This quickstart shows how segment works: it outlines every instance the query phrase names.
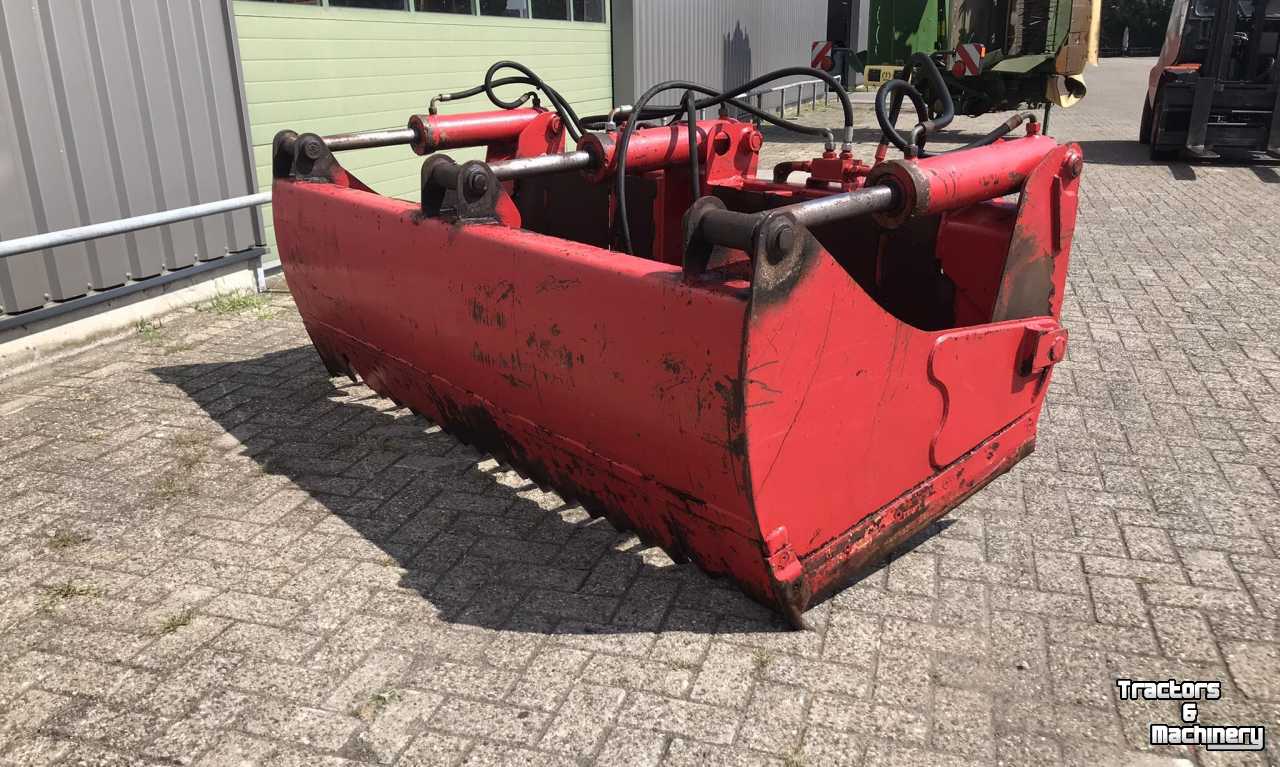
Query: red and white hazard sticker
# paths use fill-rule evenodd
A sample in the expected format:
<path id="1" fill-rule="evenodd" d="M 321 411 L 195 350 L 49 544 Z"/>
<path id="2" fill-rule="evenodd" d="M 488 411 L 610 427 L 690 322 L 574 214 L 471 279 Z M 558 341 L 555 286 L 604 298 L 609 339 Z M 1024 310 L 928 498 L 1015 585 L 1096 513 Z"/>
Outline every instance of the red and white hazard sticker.
<path id="1" fill-rule="evenodd" d="M 811 68 L 829 71 L 834 68 L 834 61 L 832 55 L 834 44 L 832 41 L 814 41 L 811 46 Z"/>
<path id="2" fill-rule="evenodd" d="M 963 44 L 957 47 L 952 67 L 952 74 L 958 77 L 981 75 L 981 65 L 985 52 L 985 46 L 978 44 Z"/>

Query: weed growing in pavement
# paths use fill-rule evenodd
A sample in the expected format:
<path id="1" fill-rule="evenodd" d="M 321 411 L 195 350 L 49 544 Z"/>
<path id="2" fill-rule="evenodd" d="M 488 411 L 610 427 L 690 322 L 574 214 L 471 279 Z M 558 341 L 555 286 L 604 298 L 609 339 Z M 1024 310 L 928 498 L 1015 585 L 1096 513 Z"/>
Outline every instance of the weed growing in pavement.
<path id="1" fill-rule="evenodd" d="M 62 551 L 84 543 L 92 539 L 88 536 L 71 530 L 57 530 L 46 543 L 47 548 L 54 551 Z"/>
<path id="2" fill-rule="evenodd" d="M 353 712 L 355 716 L 366 721 L 371 721 L 386 706 L 400 699 L 401 695 L 398 690 L 389 689 L 373 694 Z"/>
<path id="3" fill-rule="evenodd" d="M 64 583 L 48 587 L 45 590 L 43 602 L 41 606 L 43 610 L 50 610 L 62 601 L 77 598 L 102 595 L 102 590 L 91 584 L 82 584 L 69 580 Z"/>
<path id="4" fill-rule="evenodd" d="M 139 319 L 135 326 L 138 334 L 148 343 L 158 343 L 161 339 L 162 324 L 144 319 Z"/>
<path id="5" fill-rule="evenodd" d="M 258 319 L 265 319 L 270 317 L 267 299 L 259 294 L 246 291 L 239 291 L 225 294 L 220 293 L 214 296 L 208 304 L 198 307 L 200 310 L 225 315 L 237 315 L 251 311 L 255 312 Z"/>
<path id="6" fill-rule="evenodd" d="M 758 648 L 753 651 L 752 657 L 755 674 L 758 676 L 762 674 L 773 659 L 771 653 L 767 650 Z"/>
<path id="7" fill-rule="evenodd" d="M 157 632 L 162 635 L 170 634 L 190 624 L 192 620 L 194 612 L 191 608 L 186 608 L 179 612 L 168 616 L 164 619 Z"/>

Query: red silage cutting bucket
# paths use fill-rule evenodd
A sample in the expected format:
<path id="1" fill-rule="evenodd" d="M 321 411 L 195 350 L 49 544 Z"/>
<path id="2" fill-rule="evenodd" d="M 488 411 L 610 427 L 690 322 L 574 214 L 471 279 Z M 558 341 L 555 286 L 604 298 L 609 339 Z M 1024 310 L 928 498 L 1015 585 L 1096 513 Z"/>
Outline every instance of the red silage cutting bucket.
<path id="1" fill-rule="evenodd" d="M 640 129 L 627 149 L 629 220 L 637 241 L 633 255 L 616 250 L 617 199 L 606 177 L 617 149 L 608 135 L 589 135 L 568 154 L 555 114 L 524 110 L 416 119 L 409 129 L 421 154 L 465 144 L 489 147 L 489 161 L 458 164 L 436 153 L 423 166 L 423 204 L 379 196 L 342 169 L 324 138 L 286 133 L 277 138 L 273 204 L 281 260 L 307 329 L 330 372 L 357 374 L 374 390 L 421 413 L 545 487 L 711 573 L 728 576 L 750 595 L 802 626 L 805 608 L 871 566 L 1031 451 L 1052 367 L 1065 352 L 1066 334 L 1059 323 L 1081 168 L 1081 150 L 1035 134 L 926 159 L 883 162 L 843 188 L 756 179 L 760 134 L 752 124 L 723 119 L 697 123 L 702 198 L 694 202 L 681 127 Z M 451 119 L 473 129 L 450 134 Z"/>

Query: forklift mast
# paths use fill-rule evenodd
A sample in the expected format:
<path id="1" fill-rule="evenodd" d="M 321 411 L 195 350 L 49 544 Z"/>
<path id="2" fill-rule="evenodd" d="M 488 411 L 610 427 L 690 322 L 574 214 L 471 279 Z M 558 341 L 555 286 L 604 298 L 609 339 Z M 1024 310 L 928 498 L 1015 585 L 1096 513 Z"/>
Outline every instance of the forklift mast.
<path id="1" fill-rule="evenodd" d="M 1151 144 L 1153 158 L 1179 151 L 1191 160 L 1219 160 L 1222 152 L 1280 159 L 1280 0 L 1185 0 L 1175 3 L 1163 52 L 1153 72 L 1144 114 L 1142 140 Z"/>

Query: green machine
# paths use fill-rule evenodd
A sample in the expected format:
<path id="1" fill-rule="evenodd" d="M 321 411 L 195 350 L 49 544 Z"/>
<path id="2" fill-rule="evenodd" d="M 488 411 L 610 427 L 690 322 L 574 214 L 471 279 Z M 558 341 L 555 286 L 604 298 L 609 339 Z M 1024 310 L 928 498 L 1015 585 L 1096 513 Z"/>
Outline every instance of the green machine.
<path id="1" fill-rule="evenodd" d="M 1101 0 L 874 0 L 870 0 L 868 49 L 864 58 L 866 82 L 874 84 L 894 75 L 913 52 L 928 52 L 940 69 L 958 114 L 975 116 L 990 112 L 1042 106 L 1071 106 L 1086 94 L 1083 75 L 1086 63 L 1096 62 L 1097 38 Z"/>

